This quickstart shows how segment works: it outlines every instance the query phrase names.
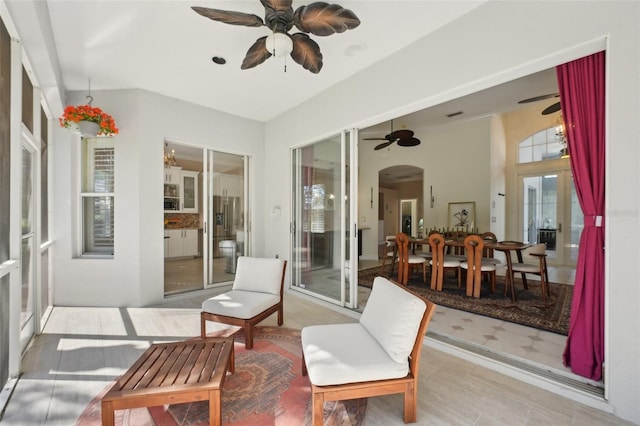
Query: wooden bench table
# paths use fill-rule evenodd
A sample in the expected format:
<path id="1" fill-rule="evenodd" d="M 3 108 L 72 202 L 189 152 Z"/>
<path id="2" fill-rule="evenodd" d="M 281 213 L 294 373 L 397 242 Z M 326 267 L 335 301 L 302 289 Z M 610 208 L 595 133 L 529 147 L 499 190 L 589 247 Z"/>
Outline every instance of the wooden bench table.
<path id="1" fill-rule="evenodd" d="M 209 425 L 221 425 L 221 391 L 227 371 L 234 372 L 234 363 L 233 338 L 207 338 L 179 342 L 152 344 L 140 357 L 116 382 L 101 400 L 103 425 L 114 425 L 114 410 L 209 400 Z"/>

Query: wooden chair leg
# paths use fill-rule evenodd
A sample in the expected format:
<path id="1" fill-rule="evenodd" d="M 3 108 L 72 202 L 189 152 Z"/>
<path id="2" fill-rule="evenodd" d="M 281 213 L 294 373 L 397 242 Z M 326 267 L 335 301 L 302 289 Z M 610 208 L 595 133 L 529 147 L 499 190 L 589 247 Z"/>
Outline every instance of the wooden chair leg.
<path id="1" fill-rule="evenodd" d="M 282 326 L 283 324 L 283 306 L 280 306 L 277 313 L 277 322 L 278 326 Z"/>
<path id="2" fill-rule="evenodd" d="M 204 312 L 201 312 L 201 338 L 206 338 L 206 321 L 205 317 Z"/>
<path id="3" fill-rule="evenodd" d="M 416 422 L 417 418 L 417 404 L 416 391 L 414 383 L 408 383 L 405 390 L 404 395 L 404 423 L 412 423 Z"/>
<path id="4" fill-rule="evenodd" d="M 323 426 L 324 422 L 323 421 L 323 414 L 324 398 L 322 394 L 312 393 L 312 426 Z"/>
<path id="5" fill-rule="evenodd" d="M 249 350 L 253 348 L 253 326 L 250 324 L 245 324 L 244 328 L 245 330 L 245 347 L 248 351 Z"/>

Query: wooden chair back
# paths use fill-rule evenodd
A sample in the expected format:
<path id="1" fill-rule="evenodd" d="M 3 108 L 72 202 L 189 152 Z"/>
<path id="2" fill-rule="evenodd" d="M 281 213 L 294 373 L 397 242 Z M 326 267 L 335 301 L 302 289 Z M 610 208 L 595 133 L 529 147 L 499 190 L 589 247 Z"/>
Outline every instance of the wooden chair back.
<path id="1" fill-rule="evenodd" d="M 406 234 L 402 233 L 398 233 L 396 236 L 396 243 L 398 251 L 398 283 L 405 285 L 408 283 L 409 271 L 408 259 L 409 255 L 409 238 Z"/>
<path id="2" fill-rule="evenodd" d="M 431 262 L 431 283 L 430 288 L 433 290 L 442 291 L 444 268 L 443 262 L 444 262 L 445 241 L 443 235 L 439 233 L 434 233 L 429 236 L 428 240 L 432 255 Z"/>
<path id="3" fill-rule="evenodd" d="M 466 294 L 468 297 L 472 296 L 478 298 L 480 295 L 481 280 L 482 276 L 481 270 L 484 244 L 482 237 L 477 235 L 469 235 L 464 239 L 464 244 L 467 256 L 467 265 Z"/>
<path id="4" fill-rule="evenodd" d="M 483 241 L 486 241 L 497 242 L 497 236 L 492 232 L 487 231 L 481 234 Z M 483 257 L 488 258 L 494 258 L 494 249 L 485 247 L 483 250 Z"/>

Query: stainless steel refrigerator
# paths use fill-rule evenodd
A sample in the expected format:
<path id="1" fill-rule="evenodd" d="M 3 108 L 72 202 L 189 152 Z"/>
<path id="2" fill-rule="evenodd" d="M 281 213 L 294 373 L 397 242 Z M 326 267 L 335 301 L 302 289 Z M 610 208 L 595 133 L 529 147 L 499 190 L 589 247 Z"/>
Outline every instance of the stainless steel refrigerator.
<path id="1" fill-rule="evenodd" d="M 242 209 L 240 197 L 217 196 L 213 196 L 213 204 L 212 206 L 214 214 L 213 237 L 213 248 L 214 257 L 227 257 L 227 272 L 235 273 L 236 257 L 243 252 L 243 248 L 238 241 L 238 231 L 242 229 Z"/>

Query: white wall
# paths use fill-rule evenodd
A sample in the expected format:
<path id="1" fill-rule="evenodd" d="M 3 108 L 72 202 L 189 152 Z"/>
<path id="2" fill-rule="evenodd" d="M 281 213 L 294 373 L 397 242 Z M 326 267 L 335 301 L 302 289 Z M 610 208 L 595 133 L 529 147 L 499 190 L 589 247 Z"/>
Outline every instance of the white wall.
<path id="1" fill-rule="evenodd" d="M 639 211 L 640 157 L 638 140 L 640 108 L 638 104 L 640 65 L 639 2 L 620 2 L 521 1 L 517 2 L 489 2 L 438 31 L 268 123 L 266 128 L 267 162 L 275 162 L 288 157 L 291 146 L 310 142 L 350 127 L 364 127 L 547 68 L 594 52 L 600 46 L 607 46 L 608 78 L 607 127 L 606 310 L 607 314 L 606 331 L 607 340 L 606 395 L 612 411 L 618 416 L 640 423 L 640 407 L 637 403 L 640 393 L 640 311 L 638 307 L 640 292 L 637 282 L 640 271 L 638 246 L 629 242 L 628 236 L 640 233 Z M 288 253 L 289 197 L 281 188 L 283 182 L 289 182 L 289 170 L 283 166 L 265 175 L 266 205 L 282 205 L 282 214 L 277 223 L 266 217 L 264 224 L 270 252 Z"/>
<path id="2" fill-rule="evenodd" d="M 163 168 L 162 157 L 165 138 L 199 147 L 210 147 L 222 151 L 253 156 L 253 186 L 257 177 L 264 175 L 263 124 L 140 90 L 93 92 L 93 106 L 98 106 L 113 116 L 121 132 L 114 138 L 116 149 L 115 194 L 115 254 L 113 259 L 93 259 L 79 258 L 73 250 L 72 238 L 76 235 L 77 216 L 73 211 L 78 165 L 72 166 L 71 160 L 80 145 L 79 138 L 67 130 L 58 128 L 55 135 L 54 218 L 55 242 L 53 279 L 55 283 L 54 304 L 82 306 L 139 306 L 162 302 L 164 297 L 163 214 Z M 252 198 L 254 219 L 262 215 L 264 202 L 261 191 L 256 191 Z M 70 93 L 68 104 L 86 104 L 85 93 Z M 257 225 L 254 229 L 254 241 L 264 240 L 262 227 Z"/>

